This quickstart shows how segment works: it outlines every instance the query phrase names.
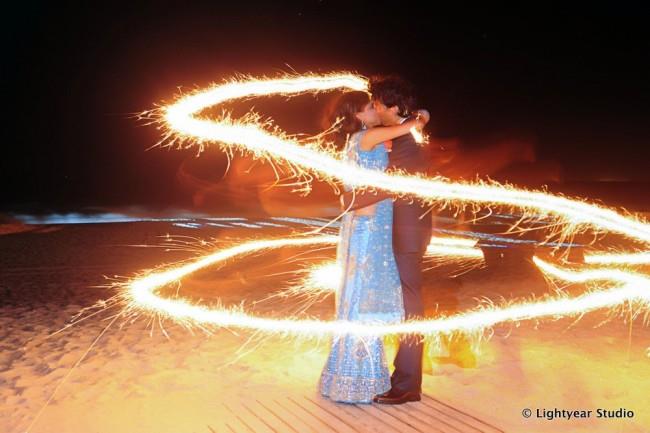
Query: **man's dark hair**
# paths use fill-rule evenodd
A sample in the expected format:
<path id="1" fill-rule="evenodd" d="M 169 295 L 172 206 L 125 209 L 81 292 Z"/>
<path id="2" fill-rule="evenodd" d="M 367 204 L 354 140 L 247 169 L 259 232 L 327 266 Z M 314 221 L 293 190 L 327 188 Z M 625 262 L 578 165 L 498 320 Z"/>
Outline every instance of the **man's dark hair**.
<path id="1" fill-rule="evenodd" d="M 399 115 L 405 117 L 415 110 L 416 106 L 416 100 L 413 87 L 409 82 L 396 75 L 378 75 L 370 78 L 370 92 L 374 100 L 378 100 L 389 108 L 397 106 Z"/>

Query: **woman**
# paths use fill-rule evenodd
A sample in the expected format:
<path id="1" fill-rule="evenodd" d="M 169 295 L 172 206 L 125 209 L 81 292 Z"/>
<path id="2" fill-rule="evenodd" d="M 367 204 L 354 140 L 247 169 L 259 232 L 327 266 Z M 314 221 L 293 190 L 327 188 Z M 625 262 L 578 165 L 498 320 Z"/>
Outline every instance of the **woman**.
<path id="1" fill-rule="evenodd" d="M 393 207 L 391 199 L 386 199 L 370 206 L 346 213 L 343 217 L 337 254 L 337 260 L 343 271 L 343 277 L 336 295 L 336 319 L 340 320 L 379 324 L 401 322 L 404 316 L 401 285 L 392 247 L 392 227 Z M 327 362 L 321 374 L 319 388 L 322 395 L 339 402 L 354 403 L 370 403 L 375 395 L 385 392 L 392 388 L 381 336 L 364 337 L 347 334 L 334 337 Z M 415 120 L 409 120 L 397 126 L 382 127 L 368 95 L 364 92 L 349 92 L 340 96 L 332 117 L 341 119 L 340 134 L 347 137 L 346 156 L 349 163 L 366 169 L 385 170 L 388 164 L 388 151 L 383 142 L 408 133 L 414 127 L 421 128 L 428 117 L 427 112 L 421 112 Z"/>

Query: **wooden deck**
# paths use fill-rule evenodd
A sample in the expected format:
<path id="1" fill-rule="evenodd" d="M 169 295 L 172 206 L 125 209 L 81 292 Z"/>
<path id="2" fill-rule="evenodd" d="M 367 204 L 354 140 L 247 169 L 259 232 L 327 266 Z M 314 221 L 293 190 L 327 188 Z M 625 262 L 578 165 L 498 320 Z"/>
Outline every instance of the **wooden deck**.
<path id="1" fill-rule="evenodd" d="M 226 416 L 217 423 L 207 426 L 210 432 L 280 433 L 289 432 L 301 433 L 314 432 L 357 433 L 374 432 L 381 433 L 394 432 L 417 433 L 505 433 L 501 429 L 424 393 L 421 401 L 394 406 L 386 405 L 355 405 L 334 403 L 317 395 L 277 395 L 273 396 L 252 396 L 244 401 L 235 401 L 224 403 Z"/>

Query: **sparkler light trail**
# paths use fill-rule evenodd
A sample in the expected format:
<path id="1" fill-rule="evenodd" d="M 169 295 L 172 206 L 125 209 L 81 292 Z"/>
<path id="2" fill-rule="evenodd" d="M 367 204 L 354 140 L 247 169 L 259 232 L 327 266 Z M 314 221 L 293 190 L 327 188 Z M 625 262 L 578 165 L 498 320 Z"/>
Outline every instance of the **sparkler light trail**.
<path id="1" fill-rule="evenodd" d="M 548 274 L 567 281 L 580 282 L 599 280 L 617 283 L 621 286 L 606 290 L 590 292 L 574 298 L 556 297 L 538 301 L 515 303 L 506 307 L 488 307 L 440 319 L 410 321 L 392 325 L 383 325 L 356 322 L 265 318 L 223 308 L 213 308 L 193 304 L 181 299 L 163 299 L 155 294 L 155 290 L 202 268 L 240 256 L 263 250 L 292 246 L 302 246 L 322 244 L 335 244 L 338 240 L 338 236 L 323 235 L 319 236 L 256 241 L 247 242 L 208 255 L 195 262 L 166 271 L 156 273 L 132 282 L 128 293 L 135 307 L 161 313 L 178 320 L 288 334 L 307 336 L 319 336 L 325 334 L 353 333 L 361 335 L 377 335 L 411 333 L 432 334 L 462 331 L 471 332 L 501 323 L 580 314 L 597 309 L 616 307 L 636 300 L 647 308 L 650 304 L 649 278 L 638 274 L 609 269 L 578 271 L 563 270 L 538 258 L 534 259 L 536 264 Z"/>
<path id="2" fill-rule="evenodd" d="M 481 249 L 476 246 L 478 240 L 474 239 L 447 237 L 434 236 L 427 247 L 425 257 L 438 256 L 465 258 L 483 259 L 484 255 Z"/>
<path id="3" fill-rule="evenodd" d="M 339 283 L 342 277 L 342 268 L 335 262 L 326 262 L 328 263 L 318 265 L 309 270 L 309 273 L 302 285 L 304 287 L 308 290 L 313 289 L 323 292 L 336 292 Z"/>
<path id="4" fill-rule="evenodd" d="M 601 254 L 598 253 L 594 254 L 585 254 L 585 263 L 594 264 L 627 264 L 631 265 L 650 264 L 650 253 L 605 253 Z"/>
<path id="5" fill-rule="evenodd" d="M 430 257 L 443 258 L 448 261 L 466 259 L 477 260 L 484 260 L 484 255 L 481 249 L 475 246 L 479 240 L 466 238 L 433 236 L 426 250 L 425 257 Z M 337 289 L 342 277 L 342 268 L 334 261 L 313 265 L 297 289 L 291 289 L 296 293 L 309 293 L 313 294 L 324 293 L 334 293 Z"/>
<path id="6" fill-rule="evenodd" d="M 256 117 L 235 121 L 227 117 L 217 120 L 197 118 L 196 114 L 207 108 L 235 99 L 274 95 L 292 96 L 309 92 L 320 92 L 328 90 L 367 90 L 368 82 L 362 77 L 348 74 L 311 75 L 273 79 L 253 79 L 229 82 L 183 97 L 156 113 L 149 112 L 142 115 L 161 115 L 160 121 L 168 130 L 163 140 L 169 143 L 183 142 L 192 145 L 203 145 L 207 142 L 220 143 L 227 148 L 231 147 L 250 152 L 259 157 L 263 156 L 281 160 L 310 171 L 327 180 L 336 180 L 360 188 L 375 188 L 417 197 L 432 202 L 501 205 L 520 208 L 560 219 L 568 229 L 574 232 L 582 226 L 615 232 L 645 243 L 650 243 L 650 226 L 642 221 L 621 215 L 610 209 L 592 204 L 542 192 L 518 189 L 494 183 L 450 182 L 442 178 L 427 178 L 365 169 L 348 164 L 332 151 L 324 151 L 320 137 L 302 142 L 279 132 L 267 130 Z"/>
<path id="7" fill-rule="evenodd" d="M 360 189 L 366 188 L 387 190 L 395 194 L 417 197 L 433 205 L 443 206 L 502 207 L 522 209 L 526 219 L 550 220 L 549 227 L 556 227 L 555 235 L 566 238 L 585 230 L 618 233 L 641 245 L 650 244 L 650 225 L 634 217 L 622 215 L 606 207 L 543 192 L 520 189 L 491 182 L 451 182 L 442 178 L 430 178 L 364 169 L 350 164 L 325 144 L 320 136 L 301 141 L 277 130 L 271 130 L 253 114 L 236 121 L 226 115 L 216 120 L 197 117 L 202 110 L 235 99 L 275 95 L 288 96 L 332 90 L 367 90 L 368 84 L 364 78 L 352 73 L 322 75 L 287 76 L 276 79 L 239 79 L 190 94 L 146 116 L 160 116 L 157 120 L 167 130 L 160 144 L 183 144 L 187 147 L 218 142 L 225 150 L 237 149 L 253 153 L 255 157 L 281 161 L 330 182 L 341 182 Z M 157 289 L 204 267 L 256 251 L 281 247 L 336 243 L 336 235 L 251 241 L 203 256 L 194 262 L 137 278 L 128 284 L 127 293 L 133 307 L 161 313 L 175 319 L 228 327 L 237 327 L 289 334 L 318 335 L 329 333 L 387 334 L 474 331 L 500 323 L 580 314 L 597 309 L 614 307 L 634 302 L 646 310 L 650 304 L 650 279 L 641 274 L 608 268 L 576 270 L 561 269 L 536 257 L 535 264 L 548 275 L 567 281 L 597 284 L 597 289 L 573 298 L 560 296 L 516 303 L 501 307 L 492 306 L 448 317 L 426 320 L 409 321 L 393 325 L 289 319 L 275 319 L 252 316 L 240 311 L 194 305 L 183 299 L 163 299 L 156 294 Z M 456 243 L 430 246 L 430 253 L 479 255 L 473 244 Z"/>

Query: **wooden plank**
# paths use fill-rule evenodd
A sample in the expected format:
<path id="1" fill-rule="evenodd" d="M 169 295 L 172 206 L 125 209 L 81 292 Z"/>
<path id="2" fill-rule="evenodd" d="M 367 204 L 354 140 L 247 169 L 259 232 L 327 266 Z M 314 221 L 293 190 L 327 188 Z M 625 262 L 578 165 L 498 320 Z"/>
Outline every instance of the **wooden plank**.
<path id="1" fill-rule="evenodd" d="M 223 423 L 229 431 L 236 433 L 256 433 L 252 429 L 243 422 L 237 413 L 233 412 L 231 408 L 223 404 L 227 411 L 228 415 L 223 421 Z"/>
<path id="2" fill-rule="evenodd" d="M 480 433 L 479 431 L 472 429 L 468 431 L 464 426 L 457 427 L 457 423 L 453 418 L 449 419 L 444 418 L 448 415 L 441 414 L 421 403 L 409 405 L 407 409 L 400 406 L 396 406 L 396 410 L 407 412 L 408 415 L 421 421 L 430 426 L 437 431 L 445 433 Z"/>
<path id="3" fill-rule="evenodd" d="M 253 412 L 241 401 L 234 401 L 236 402 L 223 403 L 229 410 L 235 414 L 237 418 L 251 430 L 256 433 L 278 433 L 270 427 Z"/>
<path id="4" fill-rule="evenodd" d="M 400 420 L 421 432 L 442 433 L 450 433 L 440 428 L 438 423 L 432 423 L 429 421 L 415 415 L 417 413 L 413 406 L 420 405 L 417 403 L 411 403 L 403 405 L 377 405 L 376 408 Z"/>
<path id="5" fill-rule="evenodd" d="M 400 432 L 409 433 L 427 433 L 417 428 L 411 423 L 406 423 L 392 415 L 381 410 L 375 407 L 368 406 L 364 405 L 358 405 L 359 409 L 368 415 L 373 416 L 381 422 L 387 427 L 390 427 Z"/>
<path id="6" fill-rule="evenodd" d="M 287 432 L 291 431 L 297 433 L 301 433 L 298 429 L 294 428 L 290 422 L 282 418 L 281 415 L 269 407 L 268 401 L 256 399 L 255 398 L 256 404 L 253 410 L 257 413 L 258 416 L 264 418 L 269 426 L 270 425 L 272 429 L 278 432 Z"/>
<path id="7" fill-rule="evenodd" d="M 354 425 L 360 432 L 364 432 L 386 433 L 387 427 L 384 423 L 379 421 L 374 417 L 364 416 L 363 411 L 354 405 L 353 404 L 339 403 L 335 403 L 322 399 L 318 400 L 319 405 L 324 405 L 336 412 L 339 416 L 344 417 L 348 423 Z"/>
<path id="8" fill-rule="evenodd" d="M 270 410 L 274 412 L 280 418 L 286 423 L 292 426 L 292 428 L 300 433 L 309 432 L 317 432 L 317 430 L 307 424 L 299 418 L 293 413 L 278 403 L 278 401 L 273 399 L 269 399 L 264 401 L 264 405 Z"/>
<path id="9" fill-rule="evenodd" d="M 307 399 L 307 395 L 300 396 L 288 396 L 287 400 L 291 405 L 296 407 L 299 412 L 316 419 L 327 428 L 327 430 L 336 433 L 358 433 L 352 427 L 341 420 L 341 419 L 334 416 L 317 407 Z"/>
<path id="10" fill-rule="evenodd" d="M 210 432 L 211 433 L 218 433 L 217 430 L 213 429 L 210 425 L 207 425 L 207 427 Z M 224 427 L 224 428 L 228 428 L 230 432 L 231 430 L 232 432 L 232 430 L 225 426 Z"/>
<path id="11" fill-rule="evenodd" d="M 307 411 L 295 403 L 290 395 L 285 398 L 276 399 L 275 402 L 298 418 L 315 431 L 320 432 L 330 432 L 337 433 L 336 430 Z"/>
<path id="12" fill-rule="evenodd" d="M 409 433 L 505 433 L 501 429 L 486 422 L 471 414 L 425 394 L 421 402 L 414 402 L 403 405 L 377 405 L 336 403 L 317 394 L 288 394 L 275 394 L 261 398 L 250 397 L 222 403 L 226 409 L 225 417 L 220 421 L 216 431 L 234 433 L 308 433 L 312 432 L 325 433 L 382 433 L 390 431 Z"/>
<path id="13" fill-rule="evenodd" d="M 334 411 L 322 407 L 310 399 L 310 396 L 306 395 L 298 403 L 315 415 L 321 418 L 334 428 L 336 432 L 345 433 L 362 433 L 362 431 L 356 428 L 353 421 L 346 420 L 344 416 L 341 416 Z"/>
<path id="14" fill-rule="evenodd" d="M 422 394 L 423 398 L 422 403 L 429 407 L 449 416 L 466 426 L 473 427 L 479 431 L 487 433 L 505 433 L 503 430 L 476 417 L 468 413 L 432 397 L 426 394 Z"/>
<path id="15" fill-rule="evenodd" d="M 472 428 L 476 431 L 479 431 L 485 433 L 505 433 L 501 429 L 467 412 L 435 398 L 425 394 L 423 394 L 423 403 L 428 407 L 458 424 L 464 426 L 464 428 Z"/>

